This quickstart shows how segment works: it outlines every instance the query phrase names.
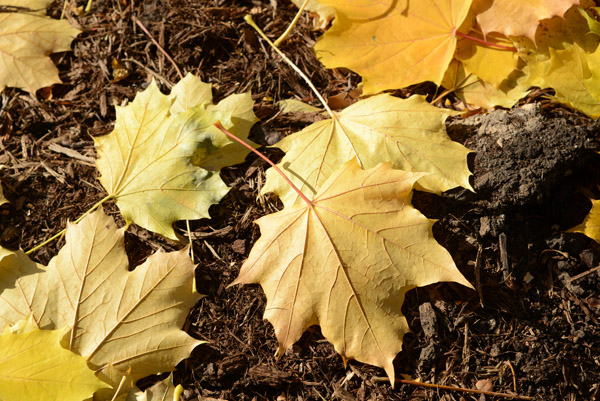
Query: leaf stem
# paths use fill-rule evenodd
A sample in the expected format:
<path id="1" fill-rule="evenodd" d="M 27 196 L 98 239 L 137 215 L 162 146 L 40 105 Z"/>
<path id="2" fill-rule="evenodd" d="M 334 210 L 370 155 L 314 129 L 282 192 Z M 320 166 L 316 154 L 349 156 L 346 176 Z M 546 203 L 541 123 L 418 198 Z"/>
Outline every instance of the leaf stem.
<path id="1" fill-rule="evenodd" d="M 244 18 L 245 21 L 254 28 L 257 32 L 284 60 L 295 72 L 299 74 L 315 94 L 333 120 L 337 119 L 335 115 L 331 109 L 330 109 L 325 100 L 305 73 L 290 60 L 266 35 L 256 24 L 253 20 L 251 15 L 247 14 Z"/>
<path id="2" fill-rule="evenodd" d="M 308 199 L 295 185 L 277 165 L 264 155 L 242 140 L 231 133 L 225 129 L 219 121 L 216 121 L 213 125 L 230 138 L 236 141 L 244 146 L 256 154 L 264 160 L 280 174 L 283 178 L 290 186 L 304 201 L 309 207 L 313 207 L 313 202 Z"/>
<path id="3" fill-rule="evenodd" d="M 287 38 L 297 23 L 300 17 L 308 3 L 309 0 L 304 0 L 303 4 L 302 4 L 294 18 L 288 27 L 282 35 L 276 40 L 275 39 L 274 45 L 277 47 Z"/>
<path id="4" fill-rule="evenodd" d="M 495 47 L 506 50 L 514 52 L 517 52 L 517 49 L 515 47 L 507 46 L 491 42 L 484 40 L 456 31 L 455 34 L 463 38 L 471 40 L 484 45 L 486 46 Z"/>
<path id="5" fill-rule="evenodd" d="M 29 250 L 24 253 L 28 255 L 36 251 L 60 237 L 66 232 L 66 228 L 65 228 L 40 244 Z M 75 224 L 80 222 L 84 218 L 99 207 L 108 200 L 113 198 L 115 195 L 108 195 L 99 201 L 78 218 L 74 222 Z"/>

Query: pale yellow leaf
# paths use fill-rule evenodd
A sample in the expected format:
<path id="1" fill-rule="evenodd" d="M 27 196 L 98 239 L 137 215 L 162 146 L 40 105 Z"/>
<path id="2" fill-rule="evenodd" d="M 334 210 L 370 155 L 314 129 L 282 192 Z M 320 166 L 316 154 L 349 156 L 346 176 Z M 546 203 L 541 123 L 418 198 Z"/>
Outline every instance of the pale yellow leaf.
<path id="1" fill-rule="evenodd" d="M 278 165 L 307 196 L 311 197 L 338 167 L 356 157 L 363 168 L 371 168 L 382 162 L 391 162 L 394 168 L 429 173 L 419 180 L 420 188 L 437 193 L 459 186 L 470 189 L 469 178 L 470 174 L 466 161 L 469 150 L 460 144 L 451 140 L 445 132 L 445 121 L 452 111 L 431 106 L 422 96 L 414 96 L 408 99 L 399 99 L 386 94 L 382 94 L 355 103 L 338 114 L 335 120 L 322 120 L 307 127 L 303 130 L 287 137 L 275 145 L 287 153 Z M 301 201 L 297 195 L 274 169 L 268 169 L 266 183 L 261 192 L 275 192 L 287 207 Z"/>
<path id="2" fill-rule="evenodd" d="M 157 382 L 152 386 L 144 391 L 131 391 L 125 401 L 178 401 L 183 390 L 182 385 L 175 386 L 173 383 L 173 377 L 171 373 L 165 380 Z"/>
<path id="3" fill-rule="evenodd" d="M 44 267 L 30 260 L 28 256 L 22 251 L 13 251 L 0 247 L 0 331 L 5 329 L 6 327 L 15 325 L 20 321 L 26 319 L 33 313 L 34 295 L 37 293 L 45 294 L 43 275 L 39 274 L 44 272 Z"/>
<path id="4" fill-rule="evenodd" d="M 174 86 L 169 96 L 173 101 L 170 111 L 172 115 L 200 106 L 214 114 L 214 118 L 221 119 L 222 124 L 231 121 L 229 131 L 250 145 L 255 147 L 258 146 L 248 139 L 251 127 L 258 121 L 253 111 L 254 102 L 249 92 L 242 94 L 233 94 L 223 99 L 215 106 L 212 101 L 211 85 L 203 82 L 197 77 L 188 73 L 183 79 Z M 199 146 L 192 159 L 194 164 L 209 171 L 217 171 L 225 167 L 243 162 L 248 152 L 247 148 L 236 142 L 231 141 L 219 131 L 213 131 L 211 138 L 212 146 L 207 149 Z"/>
<path id="5" fill-rule="evenodd" d="M 0 262 L 3 290 L 0 297 L 0 316 L 12 325 L 14 315 L 26 316 L 31 314 L 40 328 L 51 329 L 68 326 L 71 330 L 64 340 L 65 347 L 85 357 L 90 365 L 96 369 L 100 378 L 116 388 L 124 376 L 129 377 L 128 384 L 151 374 L 173 370 L 177 363 L 188 356 L 192 349 L 201 343 L 180 330 L 188 312 L 200 296 L 192 292 L 194 266 L 185 249 L 169 253 L 158 252 L 152 255 L 141 265 L 130 272 L 124 246 L 124 229 L 118 229 L 113 220 L 100 210 L 90 214 L 77 224 L 69 224 L 66 233 L 66 244 L 50 262 L 46 270 L 39 269 L 21 253 L 6 252 Z M 12 288 L 3 283 L 12 281 L 6 278 L 6 270 L 15 265 L 29 274 L 18 278 Z"/>
<path id="6" fill-rule="evenodd" d="M 327 68 L 346 67 L 362 75 L 365 95 L 375 94 L 386 89 L 396 89 L 426 81 L 431 81 L 440 85 L 445 71 L 453 57 L 456 46 L 456 30 L 469 29 L 461 26 L 467 17 L 471 0 L 424 0 L 416 1 L 402 0 L 398 1 L 390 0 L 381 1 L 321 0 L 322 4 L 330 5 L 336 9 L 336 17 L 331 28 L 318 40 L 315 47 L 316 55 Z"/>
<path id="7" fill-rule="evenodd" d="M 102 371 L 110 365 L 119 371 L 130 375 L 135 381 L 150 374 L 172 370 L 179 361 L 187 357 L 193 348 L 201 343 L 180 330 L 188 312 L 200 296 L 192 293 L 194 267 L 186 249 L 169 253 L 158 252 L 152 255 L 141 265 L 129 272 L 124 246 L 124 229 L 118 229 L 113 220 L 100 209 L 77 224 L 69 224 L 66 235 L 66 244 L 48 266 L 46 280 L 50 289 L 44 309 L 36 313 L 41 327 L 73 327 L 67 342 L 70 350 L 86 357 L 89 363 L 100 371 L 99 377 L 114 386 L 118 385 L 121 378 L 106 374 Z"/>
<path id="8" fill-rule="evenodd" d="M 34 329 L 26 332 L 13 334 L 7 331 L 0 335 L 0 388 L 0 399 L 4 401 L 44 400 L 79 401 L 90 398 L 95 391 L 107 387 L 107 384 L 98 379 L 88 366 L 84 358 L 61 347 L 60 340 L 64 334 L 64 330 L 44 330 Z"/>
<path id="9" fill-rule="evenodd" d="M 212 93 L 211 84 L 205 83 L 200 80 L 200 78 L 192 74 L 189 73 L 175 85 L 173 87 L 169 96 L 173 102 L 170 109 L 170 114 L 174 115 L 199 105 L 204 104 L 212 104 Z"/>
<path id="10" fill-rule="evenodd" d="M 30 10 L 38 12 L 39 14 L 46 15 L 46 9 L 54 0 L 0 0 L 0 5 L 5 6 L 21 7 L 30 9 Z"/>
<path id="11" fill-rule="evenodd" d="M 35 95 L 36 90 L 60 82 L 58 71 L 49 56 L 51 53 L 70 50 L 71 41 L 81 32 L 64 20 L 56 20 L 40 15 L 24 13 L 6 12 L 0 14 L 0 92 L 7 86 L 21 88 Z"/>
<path id="12" fill-rule="evenodd" d="M 485 36 L 491 32 L 496 32 L 501 33 L 507 36 L 525 36 L 535 41 L 535 36 L 540 20 L 546 19 L 556 16 L 563 16 L 566 11 L 574 5 L 579 4 L 579 0 L 473 0 L 472 8 L 477 15 L 477 20 Z"/>
<path id="13" fill-rule="evenodd" d="M 178 239 L 172 227 L 173 221 L 209 217 L 208 206 L 218 202 L 229 190 L 215 171 L 209 171 L 194 165 L 194 161 L 202 160 L 221 147 L 231 142 L 212 125 L 219 118 L 226 128 L 232 129 L 231 118 L 223 113 L 217 114 L 208 111 L 201 105 L 176 114 L 170 114 L 172 99 L 160 92 L 154 81 L 144 92 L 140 92 L 132 103 L 125 107 L 118 107 L 114 131 L 106 136 L 94 138 L 99 157 L 97 167 L 101 174 L 100 181 L 109 194 L 114 197 L 118 207 L 128 223 L 132 222 L 172 239 Z"/>
<path id="14" fill-rule="evenodd" d="M 355 160 L 351 160 L 331 175 L 314 197 L 313 205 L 299 204 L 259 219 L 261 234 L 234 283 L 261 283 L 267 298 L 265 317 L 273 324 L 278 341 L 280 354 L 299 339 L 305 329 L 314 324 L 320 325 L 322 332 L 344 359 L 354 359 L 384 368 L 393 384 L 394 380 L 393 359 L 402 347 L 402 338 L 409 329 L 401 310 L 405 293 L 412 288 L 442 281 L 454 281 L 473 288 L 456 268 L 449 253 L 434 240 L 431 230 L 433 223 L 410 205 L 413 184 L 423 174 L 394 170 L 386 162 L 368 170 L 362 170 Z"/>

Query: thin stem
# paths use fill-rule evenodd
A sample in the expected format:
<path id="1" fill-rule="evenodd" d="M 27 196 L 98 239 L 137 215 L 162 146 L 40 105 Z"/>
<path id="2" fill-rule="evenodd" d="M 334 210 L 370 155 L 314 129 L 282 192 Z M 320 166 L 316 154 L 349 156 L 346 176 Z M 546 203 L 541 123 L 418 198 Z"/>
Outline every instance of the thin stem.
<path id="1" fill-rule="evenodd" d="M 65 228 L 40 244 L 29 250 L 24 253 L 28 255 L 36 251 L 58 238 L 62 236 L 66 232 L 66 228 Z M 115 195 L 108 195 L 98 202 L 78 218 L 74 222 L 75 224 L 80 222 L 84 218 L 99 207 L 108 200 L 113 198 Z"/>
<path id="2" fill-rule="evenodd" d="M 517 49 L 515 47 L 507 46 L 487 41 L 456 31 L 456 35 L 476 42 L 487 46 L 494 47 L 514 52 L 517 52 Z"/>
<path id="3" fill-rule="evenodd" d="M 282 35 L 276 40 L 275 39 L 274 46 L 279 47 L 281 43 L 282 42 L 287 38 L 297 23 L 300 17 L 308 3 L 309 0 L 304 0 L 303 4 L 302 4 L 294 18 L 288 27 Z"/>
<path id="4" fill-rule="evenodd" d="M 470 393 L 474 394 L 487 395 L 497 397 L 501 397 L 510 399 L 525 400 L 534 400 L 534 397 L 503 393 L 481 390 L 464 388 L 420 382 L 415 381 L 411 380 L 399 379 L 395 379 L 395 382 L 414 386 L 437 389 Z M 375 382 L 382 382 L 389 381 L 389 379 L 384 377 L 374 377 L 373 380 Z"/>
<path id="5" fill-rule="evenodd" d="M 225 129 L 219 121 L 216 121 L 213 125 L 230 138 L 241 144 L 256 154 L 264 160 L 276 170 L 290 186 L 305 202 L 309 207 L 313 207 L 313 204 L 296 186 L 286 175 L 281 169 L 280 169 L 268 158 L 248 144 Z"/>
<path id="6" fill-rule="evenodd" d="M 293 70 L 299 74 L 308 85 L 322 104 L 329 114 L 334 121 L 337 118 L 331 109 L 330 109 L 325 100 L 305 73 L 298 67 L 282 52 L 278 48 L 266 35 L 256 24 L 253 20 L 251 15 L 247 14 L 244 18 L 245 21 L 254 28 L 257 32 L 284 60 Z"/>
<path id="7" fill-rule="evenodd" d="M 172 64 L 176 70 L 180 78 L 181 79 L 185 78 L 184 77 L 181 71 L 175 62 L 172 58 L 162 47 L 154 38 L 146 28 L 137 18 L 133 17 L 133 18 L 136 23 L 150 39 L 157 47 L 161 53 L 163 53 Z"/>

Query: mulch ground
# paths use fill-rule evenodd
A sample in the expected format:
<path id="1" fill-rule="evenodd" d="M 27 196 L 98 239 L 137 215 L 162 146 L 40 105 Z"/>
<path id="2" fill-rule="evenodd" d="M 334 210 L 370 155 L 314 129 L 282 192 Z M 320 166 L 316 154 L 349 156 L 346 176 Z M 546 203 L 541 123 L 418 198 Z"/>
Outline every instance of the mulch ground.
<path id="1" fill-rule="evenodd" d="M 405 336 L 404 348 L 395 361 L 397 377 L 419 378 L 426 382 L 465 388 L 485 387 L 494 391 L 530 396 L 537 400 L 597 400 L 600 377 L 600 277 L 594 268 L 600 264 L 600 246 L 582 235 L 564 232 L 579 223 L 591 207 L 587 197 L 600 195 L 600 160 L 597 154 L 600 124 L 548 101 L 540 90 L 526 100 L 524 108 L 449 121 L 449 135 L 477 152 L 470 156 L 475 194 L 456 189 L 440 197 L 417 192 L 413 202 L 428 217 L 439 219 L 433 230 L 439 242 L 448 248 L 463 273 L 478 289 L 473 292 L 447 282 L 411 291 L 403 307 L 413 333 Z M 234 93 L 251 91 L 260 122 L 252 130 L 251 139 L 265 147 L 311 123 L 303 115 L 279 115 L 276 101 L 293 98 L 317 104 L 309 89 L 242 19 L 249 12 L 272 39 L 279 36 L 297 11 L 288 2 L 211 0 L 94 0 L 92 13 L 79 15 L 68 6 L 66 17 L 84 31 L 73 43 L 73 52 L 53 55 L 63 83 L 38 92 L 36 100 L 21 90 L 7 89 L 0 95 L 0 177 L 9 204 L 0 208 L 0 242 L 4 247 L 30 249 L 65 226 L 106 195 L 97 180 L 92 137 L 110 133 L 115 121 L 114 105 L 125 105 L 154 78 L 166 92 L 180 79 L 177 70 L 140 27 L 138 20 L 181 68 L 212 84 L 215 101 Z M 262 319 L 266 299 L 258 286 L 229 286 L 260 233 L 252 221 L 281 207 L 276 198 L 258 198 L 267 164 L 250 154 L 245 163 L 222 170 L 221 175 L 232 191 L 217 205 L 211 207 L 211 219 L 192 222 L 199 292 L 207 295 L 192 310 L 185 328 L 192 336 L 207 341 L 175 369 L 175 380 L 186 388 L 183 400 L 489 400 L 497 397 L 429 389 L 398 383 L 392 389 L 382 370 L 353 361 L 346 366 L 315 326 L 278 360 L 273 356 L 277 346 L 272 327 Z M 323 70 L 310 48 L 318 36 L 312 29 L 312 21 L 304 14 L 292 35 L 281 47 L 310 78 L 325 97 L 339 100 L 355 88 L 360 78 L 345 70 Z M 125 237 L 132 267 L 158 249 L 179 249 L 183 244 L 168 241 L 133 225 Z M 34 260 L 46 264 L 64 243 L 52 243 L 34 254 Z M 422 93 L 433 97 L 435 89 L 424 84 L 396 94 Z M 123 224 L 115 204 L 107 203 L 104 210 Z M 262 151 L 276 161 L 283 153 L 262 147 Z M 50 7 L 51 16 L 60 17 L 62 1 Z M 69 1 L 72 6 L 85 6 L 87 0 Z M 156 377 L 137 383 L 148 387 Z"/>

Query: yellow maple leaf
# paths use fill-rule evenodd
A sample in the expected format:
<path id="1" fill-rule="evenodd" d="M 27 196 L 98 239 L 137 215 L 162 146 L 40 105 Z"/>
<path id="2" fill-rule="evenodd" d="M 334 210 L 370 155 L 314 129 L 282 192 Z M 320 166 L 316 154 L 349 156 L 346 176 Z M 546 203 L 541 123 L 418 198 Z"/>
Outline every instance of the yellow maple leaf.
<path id="1" fill-rule="evenodd" d="M 529 85 L 544 88 L 550 87 L 555 90 L 557 100 L 585 113 L 594 118 L 600 117 L 600 36 L 590 32 L 590 27 L 586 18 L 590 18 L 582 9 L 572 8 L 565 14 L 564 18 L 555 17 L 541 22 L 541 27 L 536 36 L 536 43 L 535 47 L 528 39 L 518 40 L 521 57 L 527 62 L 530 73 Z M 591 7 L 593 1 L 582 1 L 582 6 Z"/>
<path id="2" fill-rule="evenodd" d="M 331 28 L 318 41 L 315 47 L 316 55 L 327 68 L 346 67 L 363 76 L 364 94 L 373 94 L 388 89 L 395 89 L 426 81 L 431 81 L 440 85 L 445 71 L 453 57 L 456 46 L 456 30 L 469 28 L 461 26 L 466 19 L 472 0 L 443 0 L 397 1 L 389 0 L 377 2 L 355 1 L 321 0 L 321 3 L 329 5 L 336 9 L 336 17 Z"/>
<path id="3" fill-rule="evenodd" d="M 227 193 L 228 189 L 219 176 L 217 170 L 225 165 L 241 162 L 248 151 L 235 144 L 211 124 L 219 119 L 225 127 L 245 139 L 256 119 L 252 111 L 252 102 L 249 94 L 239 95 L 225 99 L 217 105 L 206 104 L 208 90 L 200 98 L 196 97 L 197 78 L 188 78 L 179 83 L 171 96 L 163 95 L 154 81 L 144 92 L 140 92 L 129 106 L 117 108 L 117 118 L 113 132 L 106 136 L 94 138 L 99 157 L 97 167 L 101 174 L 100 180 L 110 197 L 114 198 L 127 223 L 134 222 L 143 227 L 172 239 L 177 239 L 171 223 L 179 220 L 209 217 L 208 210 L 210 205 L 216 203 Z"/>
<path id="4" fill-rule="evenodd" d="M 540 20 L 547 19 L 556 16 L 563 16 L 566 11 L 574 5 L 579 4 L 579 0 L 473 0 L 472 8 L 476 15 L 477 20 L 482 30 L 484 35 L 494 32 L 502 33 L 507 36 L 525 36 L 535 41 L 535 36 Z"/>
<path id="5" fill-rule="evenodd" d="M 43 400 L 79 401 L 90 398 L 96 391 L 109 386 L 96 377 L 93 370 L 89 368 L 84 358 L 61 347 L 60 342 L 65 330 L 40 330 L 36 328 L 28 328 L 24 330 L 19 330 L 14 334 L 6 329 L 0 338 L 0 398 L 4 401 Z"/>
<path id="6" fill-rule="evenodd" d="M 49 56 L 51 53 L 70 50 L 71 41 L 81 32 L 64 20 L 55 20 L 36 13 L 0 12 L 0 92 L 7 86 L 22 88 L 33 95 L 38 89 L 60 82 L 57 70 Z M 20 2 L 10 1 L 7 5 L 26 7 L 36 10 L 47 5 L 48 1 L 41 0 L 30 2 Z"/>
<path id="7" fill-rule="evenodd" d="M 85 357 L 89 364 L 95 368 L 99 377 L 116 388 L 124 375 L 128 375 L 133 382 L 148 375 L 172 370 L 179 361 L 187 357 L 193 348 L 201 343 L 180 329 L 189 310 L 200 296 L 192 293 L 194 266 L 185 249 L 169 253 L 159 252 L 151 256 L 141 265 L 130 272 L 124 246 L 124 229 L 118 229 L 113 220 L 100 210 L 89 215 L 77 224 L 69 224 L 66 234 L 66 244 L 50 262 L 46 270 L 18 277 L 12 291 L 2 290 L 0 314 L 7 323 L 14 324 L 15 314 L 11 309 L 22 308 L 20 315 L 32 314 L 39 328 L 50 329 L 65 327 L 72 329 L 64 341 L 68 349 Z M 3 269 L 25 257 L 22 253 L 8 253 L 0 261 L 0 265 Z M 33 270 L 35 266 L 29 266 L 26 270 Z"/>
<path id="8" fill-rule="evenodd" d="M 287 153 L 278 165 L 305 194 L 314 194 L 335 170 L 347 161 L 356 157 L 363 168 L 371 168 L 381 162 L 391 162 L 394 168 L 430 173 L 419 180 L 420 188 L 437 193 L 460 185 L 470 189 L 469 178 L 470 174 L 466 161 L 469 150 L 460 144 L 451 140 L 445 132 L 445 119 L 454 112 L 430 106 L 422 96 L 414 96 L 408 99 L 399 99 L 386 94 L 382 94 L 358 102 L 345 109 L 333 119 L 319 121 L 292 135 L 274 145 Z M 263 192 L 275 192 L 286 206 L 290 206 L 302 200 L 274 170 L 269 168 Z"/>
<path id="9" fill-rule="evenodd" d="M 320 324 L 322 332 L 344 359 L 354 359 L 384 368 L 393 384 L 394 378 L 393 358 L 401 349 L 403 335 L 409 330 L 401 309 L 405 293 L 412 288 L 440 281 L 454 281 L 472 287 L 457 269 L 449 253 L 434 240 L 431 229 L 433 223 L 410 205 L 413 184 L 423 174 L 394 170 L 386 162 L 368 170 L 362 170 L 354 159 L 345 164 L 324 183 L 310 206 L 305 204 L 287 207 L 283 211 L 263 217 L 257 221 L 262 233 L 233 284 L 260 283 L 267 297 L 265 317 L 273 324 L 278 341 L 280 354 L 299 339 L 305 329 L 312 325 Z"/>

